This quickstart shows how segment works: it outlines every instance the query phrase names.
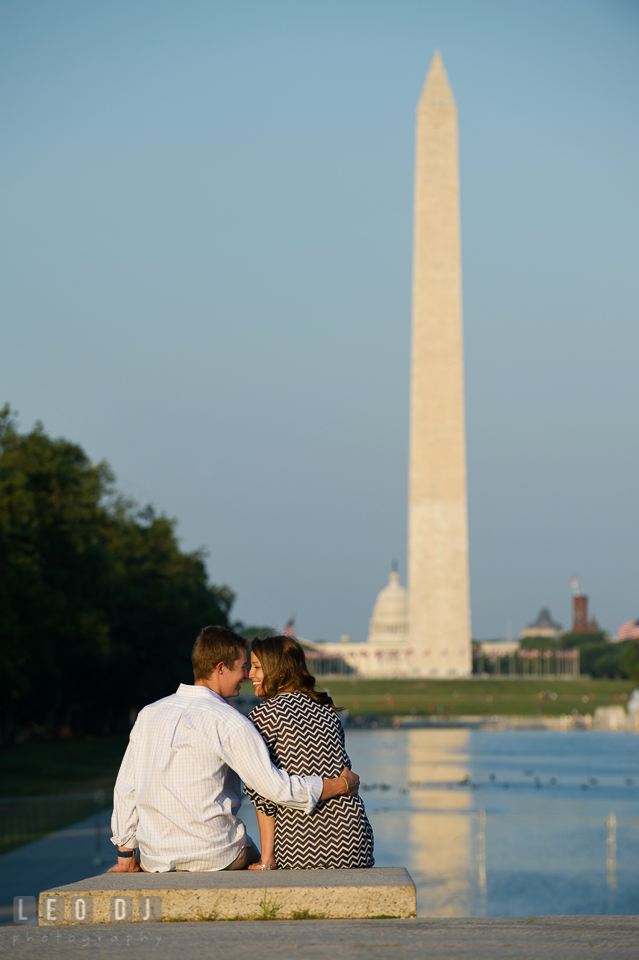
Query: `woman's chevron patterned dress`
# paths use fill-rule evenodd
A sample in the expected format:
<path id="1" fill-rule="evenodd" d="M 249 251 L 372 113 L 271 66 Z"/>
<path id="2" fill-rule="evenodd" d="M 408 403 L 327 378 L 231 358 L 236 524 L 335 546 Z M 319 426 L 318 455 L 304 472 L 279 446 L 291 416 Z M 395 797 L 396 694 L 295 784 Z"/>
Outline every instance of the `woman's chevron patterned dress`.
<path id="1" fill-rule="evenodd" d="M 245 786 L 245 792 L 257 808 L 268 816 L 275 817 L 275 860 L 281 869 L 333 869 L 373 867 L 373 832 L 366 815 L 363 800 L 358 796 L 343 796 L 318 803 L 311 814 L 273 804 Z M 352 767 L 345 749 L 344 732 L 337 713 L 329 706 L 318 704 L 301 692 L 281 694 L 260 704 L 248 715 L 267 743 L 273 764 L 291 774 L 302 776 L 337 777 L 345 766 Z"/>

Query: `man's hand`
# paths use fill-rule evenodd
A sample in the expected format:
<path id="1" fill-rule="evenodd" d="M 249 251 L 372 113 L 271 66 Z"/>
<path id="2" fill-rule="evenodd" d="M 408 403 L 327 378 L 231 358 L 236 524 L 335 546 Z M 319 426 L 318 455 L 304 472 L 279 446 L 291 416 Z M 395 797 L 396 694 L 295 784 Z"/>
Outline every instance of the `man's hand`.
<path id="1" fill-rule="evenodd" d="M 320 801 L 324 801 L 338 796 L 342 796 L 347 794 L 350 796 L 358 793 L 360 780 L 359 776 L 345 767 L 339 777 L 331 779 L 324 779 L 322 793 L 320 797 Z"/>
<path id="2" fill-rule="evenodd" d="M 141 868 L 137 863 L 134 851 L 133 857 L 123 857 L 119 856 L 117 864 L 110 868 L 107 872 L 141 872 Z M 118 849 L 125 851 L 129 849 L 124 847 Z"/>
<path id="3" fill-rule="evenodd" d="M 353 795 L 357 794 L 359 789 L 360 779 L 358 775 L 345 767 L 342 771 L 340 778 L 346 779 L 348 783 L 348 795 Z"/>

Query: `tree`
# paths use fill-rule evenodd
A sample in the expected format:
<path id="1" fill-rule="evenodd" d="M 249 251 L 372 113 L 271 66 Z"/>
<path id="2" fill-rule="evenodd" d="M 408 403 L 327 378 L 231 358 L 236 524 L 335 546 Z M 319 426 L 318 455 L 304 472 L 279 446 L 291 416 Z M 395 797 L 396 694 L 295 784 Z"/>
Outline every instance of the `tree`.
<path id="1" fill-rule="evenodd" d="M 625 675 L 630 679 L 639 681 L 639 645 L 637 641 L 628 641 L 623 644 L 623 648 L 621 656 L 621 667 Z"/>
<path id="2" fill-rule="evenodd" d="M 540 637 L 526 637 L 520 641 L 521 649 L 555 650 L 578 649 L 580 656 L 580 672 L 598 678 L 609 678 L 634 677 L 630 671 L 635 668 L 637 680 L 639 677 L 639 651 L 632 642 L 611 642 L 602 630 L 581 633 L 567 633 L 556 639 Z M 637 664 L 632 658 L 636 654 Z"/>
<path id="3" fill-rule="evenodd" d="M 236 632 L 245 639 L 251 642 L 255 639 L 262 639 L 278 635 L 277 631 L 274 628 L 266 626 L 245 626 L 244 624 L 238 623 L 236 626 Z"/>
<path id="4" fill-rule="evenodd" d="M 39 423 L 29 434 L 20 434 L 8 405 L 0 411 L 0 652 L 4 666 L 0 676 L 0 722 L 5 738 L 28 723 L 48 732 L 101 731 L 123 722 L 131 709 L 174 691 L 180 680 L 191 680 L 190 648 L 201 627 L 212 622 L 227 626 L 234 596 L 229 588 L 208 585 L 203 552 L 182 553 L 175 536 L 175 522 L 147 507 L 143 512 L 115 492 L 113 475 L 106 463 L 92 464 L 81 447 L 66 440 L 49 438 Z"/>
<path id="5" fill-rule="evenodd" d="M 624 650 L 624 645 L 619 643 L 611 643 L 604 631 L 594 631 L 581 633 L 568 633 L 563 635 L 560 641 L 563 648 L 574 648 L 579 650 L 580 658 L 580 672 L 596 678 L 620 678 L 624 676 L 624 671 L 622 665 L 622 658 Z"/>

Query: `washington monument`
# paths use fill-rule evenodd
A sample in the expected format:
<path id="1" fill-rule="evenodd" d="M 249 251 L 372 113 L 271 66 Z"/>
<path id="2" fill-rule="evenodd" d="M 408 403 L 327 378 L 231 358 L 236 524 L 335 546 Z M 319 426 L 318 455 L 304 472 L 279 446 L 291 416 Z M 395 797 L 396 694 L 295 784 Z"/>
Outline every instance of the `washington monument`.
<path id="1" fill-rule="evenodd" d="M 398 572 L 392 569 L 389 583 L 380 591 L 374 604 L 367 643 L 322 643 L 322 649 L 361 675 L 382 677 L 425 676 L 451 677 L 468 675 L 472 670 L 469 592 L 465 430 L 457 118 L 456 105 L 439 52 L 435 52 L 417 109 L 414 226 L 408 545 L 408 591 L 400 584 Z"/>
<path id="2" fill-rule="evenodd" d="M 415 186 L 410 431 L 408 575 L 410 642 L 420 675 L 457 676 L 471 672 L 471 662 L 463 360 L 457 117 L 456 106 L 440 54 L 435 52 L 417 110 Z"/>

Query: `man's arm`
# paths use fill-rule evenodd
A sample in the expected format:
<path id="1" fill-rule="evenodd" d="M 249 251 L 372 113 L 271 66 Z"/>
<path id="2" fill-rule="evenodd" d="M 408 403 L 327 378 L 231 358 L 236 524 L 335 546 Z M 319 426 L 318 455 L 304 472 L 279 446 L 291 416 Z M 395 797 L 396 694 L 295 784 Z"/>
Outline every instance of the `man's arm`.
<path id="1" fill-rule="evenodd" d="M 233 731 L 220 745 L 224 754 L 222 758 L 240 777 L 250 787 L 263 797 L 277 804 L 303 810 L 309 814 L 319 801 L 342 795 L 358 793 L 359 777 L 346 768 L 338 778 L 324 779 L 315 776 L 301 777 L 291 775 L 273 766 L 263 739 L 252 723 L 248 721 Z"/>
<path id="2" fill-rule="evenodd" d="M 113 835 L 110 841 L 118 846 L 118 863 L 107 872 L 136 872 L 141 869 L 137 864 L 135 854 L 137 846 L 136 834 L 138 819 L 135 798 L 134 763 L 134 743 L 131 737 L 119 771 L 114 790 L 114 807 L 111 824 Z M 126 856 L 119 856 L 122 852 Z"/>

